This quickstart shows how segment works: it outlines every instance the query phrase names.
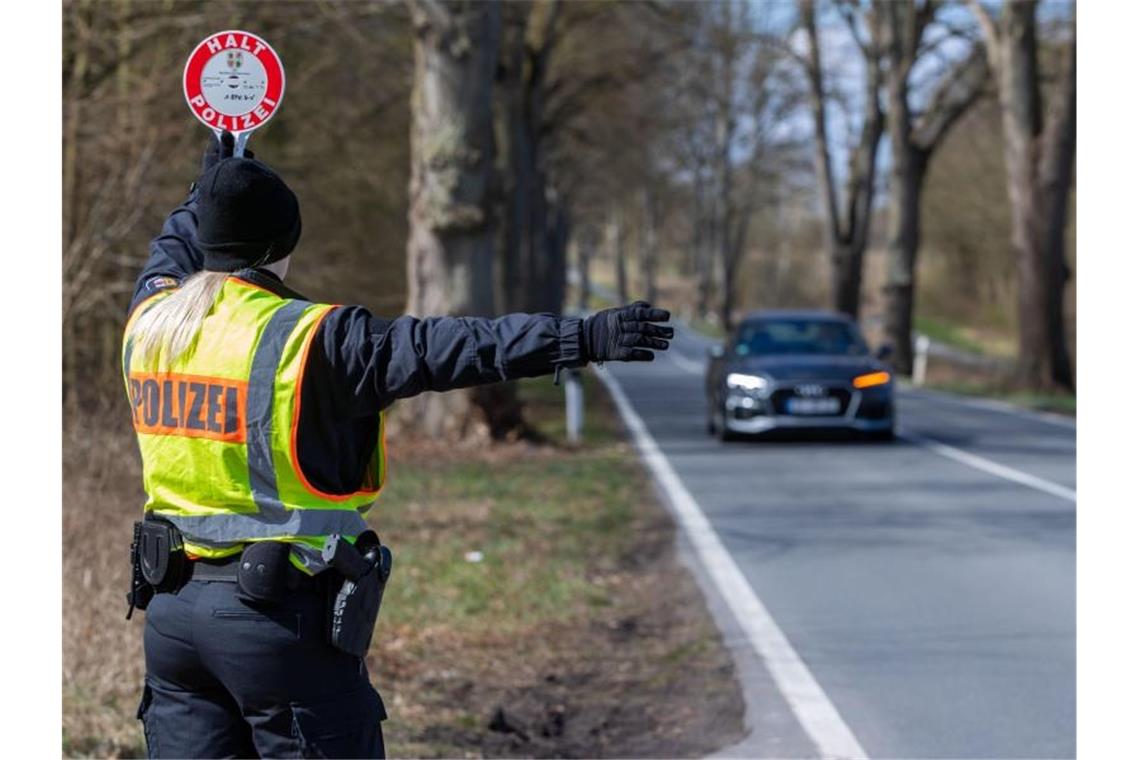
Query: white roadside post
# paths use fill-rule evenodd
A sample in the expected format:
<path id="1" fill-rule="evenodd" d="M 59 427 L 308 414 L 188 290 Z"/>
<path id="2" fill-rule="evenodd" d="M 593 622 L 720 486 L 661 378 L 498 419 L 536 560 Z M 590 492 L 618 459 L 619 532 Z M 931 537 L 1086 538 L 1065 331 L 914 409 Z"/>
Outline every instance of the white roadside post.
<path id="1" fill-rule="evenodd" d="M 912 386 L 919 387 L 924 385 L 927 366 L 928 357 L 931 341 L 929 337 L 923 334 L 918 334 L 915 339 L 915 354 L 912 375 Z"/>
<path id="2" fill-rule="evenodd" d="M 564 381 L 566 405 L 566 425 L 568 442 L 575 445 L 580 442 L 584 413 L 584 396 L 580 370 L 574 369 L 565 371 L 564 376 Z"/>
<path id="3" fill-rule="evenodd" d="M 197 44 L 186 61 L 183 77 L 183 88 L 187 104 L 196 117 L 220 136 L 226 130 L 235 136 L 234 156 L 242 156 L 250 133 L 267 123 L 281 106 L 285 88 L 285 71 L 280 58 L 270 45 L 257 35 L 239 30 L 225 30 L 211 35 Z"/>

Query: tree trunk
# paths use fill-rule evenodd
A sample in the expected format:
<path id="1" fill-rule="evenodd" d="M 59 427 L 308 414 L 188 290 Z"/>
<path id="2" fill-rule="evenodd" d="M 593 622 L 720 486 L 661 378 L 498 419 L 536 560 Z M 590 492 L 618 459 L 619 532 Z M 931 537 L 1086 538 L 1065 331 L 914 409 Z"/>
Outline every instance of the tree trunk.
<path id="1" fill-rule="evenodd" d="M 839 303 L 843 300 L 840 294 L 844 287 L 840 282 L 852 278 L 849 263 L 843 256 L 838 209 L 826 122 L 826 109 L 821 60 L 815 18 L 815 0 L 800 0 L 800 18 L 807 35 L 808 53 L 806 67 L 814 132 L 814 165 L 823 208 L 823 231 L 832 266 L 833 302 L 837 309 L 843 310 Z"/>
<path id="2" fill-rule="evenodd" d="M 545 188 L 545 177 L 536 174 L 531 190 L 530 207 L 530 217 L 527 221 L 528 229 L 524 237 L 525 243 L 525 254 L 528 265 L 524 306 L 525 310 L 535 312 L 547 311 L 548 305 L 545 301 L 551 252 L 549 248 L 548 209 Z"/>
<path id="3" fill-rule="evenodd" d="M 525 96 L 523 84 L 524 26 L 515 15 L 521 6 L 512 4 L 505 7 L 509 21 L 504 30 L 504 61 L 500 67 L 496 101 L 498 108 L 498 135 L 503 147 L 503 222 L 500 276 L 501 310 L 514 311 L 525 308 L 528 263 L 525 236 L 529 230 L 531 183 L 528 171 L 533 164 L 525 114 Z"/>
<path id="4" fill-rule="evenodd" d="M 593 248 L 595 240 L 595 234 L 592 229 L 581 231 L 575 238 L 576 260 L 576 266 L 578 273 L 578 312 L 583 313 L 589 311 L 589 298 L 591 289 L 590 270 L 590 263 L 593 253 Z"/>
<path id="5" fill-rule="evenodd" d="M 658 254 L 657 248 L 658 244 L 659 212 L 657 200 L 649 188 L 642 188 L 641 198 L 643 217 L 643 226 L 640 238 L 640 259 L 644 298 L 651 303 L 657 303 L 656 269 Z"/>
<path id="6" fill-rule="evenodd" d="M 725 109 L 718 121 L 717 132 L 717 184 L 714 202 L 714 214 L 715 224 L 714 233 L 716 265 L 709 264 L 714 278 L 713 287 L 719 284 L 721 297 L 719 313 L 721 320 L 721 326 L 727 329 L 728 324 L 726 316 L 731 308 L 731 294 L 735 284 L 727 279 L 729 272 L 728 259 L 730 255 L 731 237 L 731 230 L 734 218 L 732 203 L 733 173 L 731 162 L 730 148 L 735 130 L 735 122 Z"/>
<path id="7" fill-rule="evenodd" d="M 813 117 L 816 173 L 823 201 L 823 229 L 832 269 L 832 296 L 834 309 L 857 318 L 859 313 L 863 262 L 872 212 L 876 156 L 883 129 L 883 115 L 878 101 L 881 82 L 881 73 L 874 17 L 867 18 L 872 37 L 864 50 L 864 118 L 859 143 L 850 150 L 842 216 L 836 190 L 827 130 L 825 94 L 813 0 L 800 0 L 800 15 L 808 40 L 808 58 L 806 64 Z"/>
<path id="8" fill-rule="evenodd" d="M 1051 114 L 1044 141 L 1045 152 L 1040 180 L 1045 207 L 1045 230 L 1043 238 L 1048 269 L 1046 323 L 1051 349 L 1051 379 L 1055 384 L 1075 392 L 1075 381 L 1064 320 L 1065 291 L 1070 277 L 1070 271 L 1065 259 L 1065 230 L 1068 222 L 1069 196 L 1072 187 L 1076 144 L 1076 37 L 1075 33 L 1067 57 L 1065 74 Z"/>
<path id="9" fill-rule="evenodd" d="M 697 266 L 698 270 L 697 304 L 696 310 L 698 319 L 705 319 L 708 314 L 713 295 L 713 273 L 715 246 L 716 228 L 715 215 L 709 204 L 706 204 L 705 215 L 698 220 L 704 232 L 698 254 Z"/>
<path id="10" fill-rule="evenodd" d="M 895 349 L 894 365 L 903 374 L 911 374 L 913 363 L 912 331 L 917 257 L 921 240 L 920 221 L 921 195 L 931 155 L 955 123 L 970 107 L 986 82 L 988 74 L 984 55 L 978 46 L 943 75 L 929 97 L 921 119 L 916 119 L 910 109 L 909 76 L 918 56 L 924 32 L 938 6 L 930 2 L 921 6 L 889 0 L 877 0 L 873 5 L 873 26 L 882 37 L 882 46 L 887 63 L 887 129 L 891 146 L 892 162 L 890 192 L 885 324 L 887 334 Z"/>
<path id="11" fill-rule="evenodd" d="M 80 233 L 83 193 L 82 161 L 79 152 L 79 127 L 84 114 L 82 109 L 89 63 L 89 35 L 80 35 L 65 88 L 64 116 L 63 125 L 64 132 L 62 162 L 62 193 L 63 197 L 62 220 L 64 251 L 69 251 Z M 65 300 L 63 317 L 64 325 L 62 344 L 64 361 L 62 365 L 64 401 L 69 419 L 77 419 L 79 411 L 80 368 L 78 358 L 81 342 L 75 333 L 77 319 Z M 80 0 L 75 13 L 86 22 L 91 0 Z"/>
<path id="12" fill-rule="evenodd" d="M 877 154 L 884 127 L 884 117 L 878 101 L 881 77 L 877 53 L 871 52 L 865 62 L 865 104 L 864 124 L 859 143 L 849 156 L 845 189 L 845 217 L 841 236 L 835 250 L 833 288 L 836 310 L 858 319 L 860 309 L 864 253 L 869 239 L 873 205 Z"/>
<path id="13" fill-rule="evenodd" d="M 620 208 L 615 208 L 611 213 L 607 226 L 607 236 L 609 246 L 614 258 L 615 268 L 616 293 L 619 303 L 624 304 L 629 302 L 629 298 L 625 252 L 624 228 L 622 212 Z"/>
<path id="14" fill-rule="evenodd" d="M 886 333 L 895 350 L 893 361 L 897 369 L 904 374 L 910 374 L 913 362 L 912 329 L 915 298 L 915 270 L 920 234 L 921 191 L 925 175 L 926 157 L 910 149 L 905 149 L 905 153 L 912 153 L 909 159 L 900 158 L 901 153 L 894 153 L 889 204 L 889 221 L 886 283 L 884 289 L 886 300 L 885 327 Z"/>
<path id="15" fill-rule="evenodd" d="M 721 326 L 727 331 L 733 327 L 735 306 L 735 266 L 729 257 L 722 257 L 721 262 L 722 279 L 724 284 L 721 302 L 720 317 Z"/>
<path id="16" fill-rule="evenodd" d="M 692 183 L 691 214 L 692 227 L 690 244 L 682 263 L 682 273 L 687 276 L 694 276 L 698 273 L 702 247 L 704 243 L 704 196 L 703 183 L 698 172 L 694 173 L 694 178 Z"/>
<path id="17" fill-rule="evenodd" d="M 499 3 L 451 3 L 434 0 L 409 0 L 415 34 L 411 138 L 411 168 L 408 255 L 408 313 L 419 316 L 440 315 L 490 316 L 494 309 L 495 220 L 492 205 L 494 158 L 492 95 L 500 31 Z M 492 434 L 500 435 L 520 422 L 517 403 L 505 398 L 501 387 L 465 390 L 446 394 L 424 394 L 407 402 L 408 418 L 419 422 L 430 437 L 474 435 L 484 423 Z"/>
<path id="18" fill-rule="evenodd" d="M 921 193 L 929 155 L 913 146 L 905 67 L 896 67 L 890 74 L 888 128 L 892 154 L 892 164 L 890 178 L 887 267 L 884 291 L 886 299 L 885 331 L 894 348 L 894 365 L 901 373 L 910 374 L 913 362 L 912 327 L 915 298 L 915 268 L 920 237 Z"/>
<path id="19" fill-rule="evenodd" d="M 555 39 L 555 25 L 562 5 L 557 2 L 537 3 L 508 3 L 504 6 L 506 51 L 501 67 L 500 83 L 507 92 L 501 99 L 507 125 L 502 131 L 506 139 L 508 212 L 505 219 L 510 228 L 505 237 L 511 262 L 509 287 L 503 289 L 511 292 L 511 308 L 537 312 L 562 310 L 562 303 L 553 301 L 565 288 L 565 270 L 558 266 L 559 251 L 551 249 L 551 230 L 559 224 L 558 210 L 549 208 L 549 182 L 544 168 L 542 128 L 549 61 Z"/>
<path id="20" fill-rule="evenodd" d="M 1056 95 L 1047 128 L 1043 125 L 1039 75 L 1037 67 L 1036 2 L 1007 2 L 998 25 L 977 5 L 974 9 L 984 28 L 991 65 L 997 74 L 1002 113 L 1007 188 L 1011 206 L 1011 243 L 1018 270 L 1018 383 L 1037 392 L 1060 387 L 1072 390 L 1074 386 L 1063 316 L 1064 295 L 1068 272 L 1064 259 L 1064 238 L 1075 151 L 1076 110 L 1075 41 L 1066 54 L 1065 71 Z"/>
<path id="21" fill-rule="evenodd" d="M 1011 243 L 1016 261 L 1019 293 L 1018 303 L 1019 383 L 1031 388 L 1047 387 L 1050 383 L 1049 360 L 1050 348 L 1048 330 L 1044 319 L 1047 309 L 1047 263 L 1044 259 L 1042 205 L 1037 182 L 1037 137 L 1041 129 L 1041 110 L 1037 84 L 1035 2 L 1006 4 L 998 61 L 998 80 L 1002 106 L 1002 123 L 1005 151 L 1007 188 L 1011 205 Z"/>
<path id="22" fill-rule="evenodd" d="M 565 206 L 552 190 L 552 198 L 548 200 L 549 223 L 544 236 L 544 252 L 540 280 L 535 288 L 541 295 L 535 311 L 559 314 L 563 313 L 565 302 L 567 258 L 567 251 L 571 230 L 570 216 Z"/>

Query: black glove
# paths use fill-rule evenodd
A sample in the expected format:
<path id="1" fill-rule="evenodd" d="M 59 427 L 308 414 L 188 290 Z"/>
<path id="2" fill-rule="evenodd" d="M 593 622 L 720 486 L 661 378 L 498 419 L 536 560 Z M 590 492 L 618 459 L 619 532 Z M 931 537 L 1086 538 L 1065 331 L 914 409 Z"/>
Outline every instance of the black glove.
<path id="1" fill-rule="evenodd" d="M 653 323 L 669 321 L 671 315 L 668 311 L 652 307 L 648 302 L 638 301 L 626 306 L 603 310 L 585 319 L 583 325 L 583 343 L 587 360 L 595 362 L 610 361 L 653 361 L 654 353 L 648 349 L 667 350 L 669 346 L 668 340 L 673 337 L 673 328 Z"/>
<path id="2" fill-rule="evenodd" d="M 216 133 L 212 133 L 202 158 L 201 168 L 203 174 L 223 159 L 233 157 L 235 141 L 234 135 L 227 131 L 223 131 L 219 138 Z M 247 147 L 243 152 L 243 158 L 253 159 L 255 154 Z"/>

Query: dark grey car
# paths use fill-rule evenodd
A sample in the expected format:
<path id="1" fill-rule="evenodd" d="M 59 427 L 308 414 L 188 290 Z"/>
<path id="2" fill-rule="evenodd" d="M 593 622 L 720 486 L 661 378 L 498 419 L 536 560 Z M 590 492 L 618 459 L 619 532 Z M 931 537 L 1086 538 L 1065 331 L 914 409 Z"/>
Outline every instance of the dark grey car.
<path id="1" fill-rule="evenodd" d="M 725 439 L 744 434 L 755 434 L 786 428 L 849 429 L 875 438 L 888 439 L 894 437 L 895 417 L 892 374 L 883 361 L 889 352 L 885 349 L 873 356 L 854 321 L 843 315 L 822 311 L 772 311 L 749 313 L 723 345 L 711 348 L 706 380 L 709 432 Z"/>

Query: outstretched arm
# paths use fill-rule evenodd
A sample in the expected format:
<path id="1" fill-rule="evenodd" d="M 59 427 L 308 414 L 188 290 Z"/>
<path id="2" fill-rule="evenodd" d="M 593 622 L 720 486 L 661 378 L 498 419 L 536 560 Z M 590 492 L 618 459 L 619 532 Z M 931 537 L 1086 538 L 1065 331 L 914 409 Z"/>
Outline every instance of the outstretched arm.
<path id="1" fill-rule="evenodd" d="M 321 343 L 330 374 L 343 384 L 345 416 L 375 414 L 397 400 L 428 391 L 443 391 L 520 378 L 550 374 L 561 368 L 581 367 L 589 361 L 650 361 L 654 350 L 666 350 L 673 329 L 655 323 L 669 320 L 668 312 L 641 303 L 617 309 L 606 310 L 586 319 L 560 317 L 550 314 L 512 314 L 493 319 L 466 317 L 441 317 L 421 319 L 408 316 L 389 321 L 375 318 L 362 307 L 341 307 L 330 314 L 322 328 Z"/>

